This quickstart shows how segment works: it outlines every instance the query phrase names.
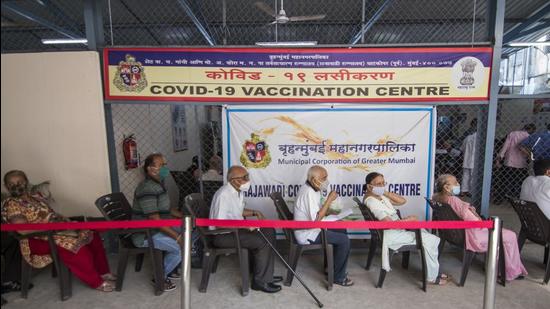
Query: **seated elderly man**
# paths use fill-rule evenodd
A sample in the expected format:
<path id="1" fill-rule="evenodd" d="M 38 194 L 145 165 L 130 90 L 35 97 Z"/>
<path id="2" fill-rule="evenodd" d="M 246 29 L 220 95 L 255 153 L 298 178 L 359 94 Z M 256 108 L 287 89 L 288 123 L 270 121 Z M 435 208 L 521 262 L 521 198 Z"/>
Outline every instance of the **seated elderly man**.
<path id="1" fill-rule="evenodd" d="M 223 177 L 222 172 L 223 172 L 222 163 L 222 158 L 217 155 L 215 155 L 210 158 L 209 163 L 209 169 L 203 175 L 202 173 L 201 179 L 204 181 L 217 181 L 221 182 L 223 181 Z"/>
<path id="2" fill-rule="evenodd" d="M 245 217 L 256 217 L 261 220 L 265 218 L 261 211 L 244 208 L 243 191 L 247 191 L 250 187 L 250 180 L 248 172 L 244 167 L 237 166 L 233 166 L 228 170 L 227 179 L 227 183 L 216 192 L 213 198 L 209 215 L 210 219 L 218 219 L 241 220 Z M 270 247 L 255 228 L 241 230 L 239 234 L 239 239 L 242 247 L 251 250 L 253 256 L 254 272 L 254 277 L 251 287 L 253 290 L 262 291 L 268 293 L 275 293 L 281 290 L 280 286 L 274 283 L 282 280 L 282 277 L 273 277 L 274 267 L 274 257 Z M 235 239 L 233 234 L 223 234 L 214 236 L 213 244 L 217 247 L 222 248 L 230 248 L 236 246 Z M 274 229 L 261 229 L 265 236 L 273 243 L 275 242 L 275 233 Z"/>
<path id="3" fill-rule="evenodd" d="M 322 221 L 327 214 L 331 204 L 339 195 L 334 191 L 330 192 L 325 200 L 321 193 L 329 189 L 328 175 L 326 169 L 318 165 L 310 167 L 308 171 L 306 183 L 300 189 L 297 196 L 294 209 L 294 220 L 301 221 Z M 353 286 L 353 281 L 347 277 L 347 262 L 350 250 L 350 241 L 344 230 L 327 230 L 327 241 L 334 246 L 334 276 L 335 284 L 343 286 Z M 303 244 L 317 244 L 321 243 L 321 229 L 304 229 L 294 231 L 298 243 Z"/>
<path id="4" fill-rule="evenodd" d="M 542 210 L 546 217 L 550 219 L 550 159 L 542 159 L 534 162 L 534 170 L 535 176 L 530 176 L 524 180 L 523 185 L 522 183 L 520 199 L 536 203 L 538 207 Z"/>

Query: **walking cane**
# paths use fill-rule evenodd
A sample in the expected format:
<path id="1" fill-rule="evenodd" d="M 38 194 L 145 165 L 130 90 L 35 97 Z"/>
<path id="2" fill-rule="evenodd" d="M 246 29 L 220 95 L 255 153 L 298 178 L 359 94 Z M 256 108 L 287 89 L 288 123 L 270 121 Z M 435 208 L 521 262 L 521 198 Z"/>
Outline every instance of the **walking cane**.
<path id="1" fill-rule="evenodd" d="M 314 299 L 319 307 L 320 309 L 324 306 L 303 281 L 301 278 L 292 268 L 286 261 L 283 257 L 260 229 L 256 229 L 262 237 L 263 237 L 266 242 L 276 254 L 284 264 L 293 274 L 299 281 L 302 285 Z"/>

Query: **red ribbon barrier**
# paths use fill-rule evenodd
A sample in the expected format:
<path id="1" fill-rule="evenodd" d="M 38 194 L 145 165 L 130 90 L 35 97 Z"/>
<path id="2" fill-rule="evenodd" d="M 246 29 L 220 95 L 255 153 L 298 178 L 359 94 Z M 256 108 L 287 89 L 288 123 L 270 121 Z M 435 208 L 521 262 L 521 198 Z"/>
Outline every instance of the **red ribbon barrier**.
<path id="1" fill-rule="evenodd" d="M 336 221 L 332 222 L 318 221 L 297 221 L 275 220 L 226 220 L 196 219 L 196 226 L 210 226 L 236 228 L 247 228 L 251 227 L 266 228 L 282 228 L 301 229 L 316 228 L 339 229 L 447 229 L 493 228 L 493 221 L 489 220 L 485 221 L 396 221 L 392 222 L 384 221 Z M 166 226 L 181 226 L 183 222 L 179 219 L 171 219 L 167 220 L 149 220 L 115 221 L 73 222 L 47 223 L 21 224 L 0 224 L 1 231 L 14 231 L 21 230 L 25 231 L 48 230 L 68 230 L 89 229 L 96 230 L 119 229 L 156 228 Z"/>

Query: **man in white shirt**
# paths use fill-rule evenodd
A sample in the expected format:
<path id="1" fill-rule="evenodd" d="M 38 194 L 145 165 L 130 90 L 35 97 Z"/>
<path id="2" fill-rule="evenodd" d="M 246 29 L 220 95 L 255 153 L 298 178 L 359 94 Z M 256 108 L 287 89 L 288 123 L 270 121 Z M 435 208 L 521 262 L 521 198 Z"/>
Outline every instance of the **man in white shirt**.
<path id="1" fill-rule="evenodd" d="M 530 176 L 522 183 L 520 198 L 523 200 L 536 203 L 548 219 L 550 219 L 550 159 L 542 159 L 534 162 L 534 168 L 535 176 Z"/>
<path id="2" fill-rule="evenodd" d="M 329 187 L 328 176 L 327 170 L 320 166 L 312 166 L 308 171 L 306 184 L 302 185 L 297 196 L 294 209 L 294 220 L 299 221 L 322 221 L 327 214 L 331 204 L 339 195 L 333 190 L 325 199 L 322 195 L 322 191 L 327 191 Z M 334 283 L 344 286 L 349 286 L 353 285 L 353 281 L 347 277 L 347 262 L 350 250 L 350 242 L 345 230 L 327 230 L 327 241 L 334 246 Z M 296 240 L 301 244 L 317 244 L 321 243 L 320 229 L 304 229 L 295 231 Z"/>
<path id="3" fill-rule="evenodd" d="M 209 167 L 208 171 L 204 173 L 201 177 L 202 181 L 217 181 L 221 182 L 223 181 L 222 168 L 222 160 L 220 156 L 215 155 L 210 158 L 209 163 Z"/>
<path id="4" fill-rule="evenodd" d="M 238 166 L 233 166 L 228 170 L 227 179 L 227 183 L 218 190 L 215 194 L 212 201 L 209 218 L 216 219 L 242 220 L 246 217 L 256 217 L 260 220 L 265 219 L 264 215 L 260 211 L 244 208 L 243 191 L 247 191 L 250 187 L 250 181 L 248 172 L 245 168 Z M 253 256 L 254 263 L 254 279 L 251 286 L 252 289 L 269 293 L 275 293 L 281 290 L 280 286 L 274 283 L 282 280 L 282 277 L 273 277 L 274 265 L 274 257 L 270 247 L 255 229 L 239 229 L 239 237 L 241 246 L 250 250 Z M 236 246 L 234 235 L 230 234 L 215 235 L 213 243 L 216 247 L 223 248 L 231 248 Z M 274 229 L 261 229 L 270 242 L 275 243 L 275 233 Z"/>
<path id="5" fill-rule="evenodd" d="M 463 172 L 461 192 L 461 196 L 471 196 L 470 191 L 473 187 L 473 172 L 475 165 L 475 157 L 477 138 L 477 132 L 474 132 L 465 138 L 461 147 L 464 156 L 463 159 Z"/>

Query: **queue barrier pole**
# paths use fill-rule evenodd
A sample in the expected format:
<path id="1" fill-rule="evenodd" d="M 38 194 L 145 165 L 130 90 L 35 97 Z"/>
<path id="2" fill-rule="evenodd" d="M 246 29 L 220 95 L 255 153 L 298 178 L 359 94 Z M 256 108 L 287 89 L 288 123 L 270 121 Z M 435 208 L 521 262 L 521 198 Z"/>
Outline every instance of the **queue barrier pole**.
<path id="1" fill-rule="evenodd" d="M 191 289 L 190 290 L 191 283 L 191 243 L 191 233 L 192 229 L 191 218 L 192 217 L 186 216 L 182 219 L 182 229 L 184 237 L 184 241 L 181 247 L 183 260 L 182 263 L 182 267 L 183 275 L 182 273 L 183 280 L 181 290 L 181 309 L 190 309 L 190 303 Z"/>
<path id="2" fill-rule="evenodd" d="M 489 230 L 489 242 L 487 255 L 486 262 L 486 271 L 484 289 L 484 302 L 483 309 L 494 309 L 495 307 L 496 286 L 497 282 L 498 270 L 497 264 L 498 250 L 499 250 L 498 245 L 500 242 L 502 222 L 500 218 L 496 217 L 492 217 L 494 224 L 493 228 Z M 504 248 L 500 248 L 501 250 Z"/>

